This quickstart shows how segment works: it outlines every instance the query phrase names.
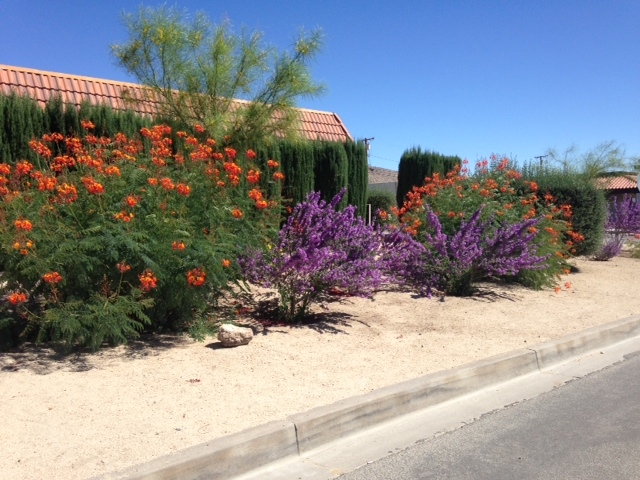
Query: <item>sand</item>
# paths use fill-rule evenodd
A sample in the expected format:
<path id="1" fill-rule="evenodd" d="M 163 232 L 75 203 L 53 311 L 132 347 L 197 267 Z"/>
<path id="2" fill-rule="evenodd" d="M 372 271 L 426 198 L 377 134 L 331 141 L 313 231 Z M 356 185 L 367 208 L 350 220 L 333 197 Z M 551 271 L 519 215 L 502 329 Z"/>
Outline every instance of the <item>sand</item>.
<path id="1" fill-rule="evenodd" d="M 185 336 L 157 336 L 99 352 L 61 357 L 49 350 L 27 346 L 17 351 L 0 354 L 0 404 L 3 412 L 0 427 L 0 477 L 7 479 L 34 479 L 49 478 L 82 479 L 122 469 L 206 441 L 391 384 L 555 338 L 640 313 L 640 260 L 623 257 L 604 262 L 575 259 L 579 272 L 560 278 L 561 291 L 533 291 L 510 285 L 487 285 L 479 295 L 469 298 L 426 299 L 406 292 L 380 291 L 372 300 L 345 297 L 322 308 L 322 321 L 314 325 L 269 327 L 247 346 L 223 349 L 215 338 L 198 343 Z"/>

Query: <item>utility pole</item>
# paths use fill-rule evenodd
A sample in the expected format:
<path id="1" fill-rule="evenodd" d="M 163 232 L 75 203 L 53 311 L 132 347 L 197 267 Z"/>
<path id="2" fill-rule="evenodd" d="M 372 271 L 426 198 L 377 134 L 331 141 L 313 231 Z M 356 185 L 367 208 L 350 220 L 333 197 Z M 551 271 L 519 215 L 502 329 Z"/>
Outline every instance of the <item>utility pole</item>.
<path id="1" fill-rule="evenodd" d="M 540 163 L 540 167 L 544 166 L 543 165 L 543 159 L 544 159 L 549 156 L 547 155 L 543 155 L 539 156 L 535 156 L 534 158 L 539 159 Z"/>
<path id="2" fill-rule="evenodd" d="M 367 155 L 367 164 L 369 164 L 369 160 L 370 142 L 376 139 L 373 137 L 370 138 L 364 138 L 363 141 L 364 141 Z"/>

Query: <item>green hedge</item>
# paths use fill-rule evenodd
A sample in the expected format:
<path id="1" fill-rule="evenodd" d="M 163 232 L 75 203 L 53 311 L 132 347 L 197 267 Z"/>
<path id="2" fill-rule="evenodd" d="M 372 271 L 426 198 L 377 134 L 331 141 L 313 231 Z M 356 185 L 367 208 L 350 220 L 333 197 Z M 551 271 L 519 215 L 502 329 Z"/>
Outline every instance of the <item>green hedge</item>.
<path id="1" fill-rule="evenodd" d="M 573 214 L 572 223 L 574 231 L 581 233 L 586 238 L 576 246 L 576 255 L 593 255 L 600 247 L 603 240 L 607 209 L 607 205 L 604 191 L 595 187 L 592 180 L 583 175 L 547 169 L 533 168 L 529 167 L 523 170 L 524 178 L 537 183 L 541 195 L 549 193 L 553 196 L 557 205 L 567 204 L 571 205 Z"/>
<path id="2" fill-rule="evenodd" d="M 414 147 L 405 151 L 401 157 L 398 169 L 398 185 L 396 199 L 398 206 L 401 206 L 407 193 L 415 186 L 419 186 L 423 185 L 425 177 L 432 176 L 435 172 L 443 175 L 450 171 L 457 165 L 461 164 L 461 159 L 457 156 L 447 156 L 431 151 L 424 151 L 419 147 Z"/>
<path id="3" fill-rule="evenodd" d="M 119 132 L 131 137 L 138 134 L 141 128 L 164 122 L 175 131 L 188 128 L 171 118 L 151 118 L 142 116 L 130 111 L 119 111 L 103 105 L 92 105 L 86 102 L 77 107 L 63 102 L 60 96 L 52 98 L 43 109 L 35 99 L 14 94 L 0 96 L 0 162 L 12 164 L 24 159 L 34 162 L 36 157 L 29 147 L 29 141 L 46 133 L 58 133 L 82 137 L 85 133 L 80 124 L 84 120 L 90 120 L 96 128 L 91 132 L 97 136 L 112 137 Z M 307 194 L 315 190 L 322 190 L 324 199 L 329 199 L 345 186 L 349 189 L 340 207 L 351 204 L 356 206 L 360 215 L 364 215 L 368 179 L 367 156 L 363 142 L 318 142 L 282 140 L 268 146 L 254 147 L 259 157 L 264 172 L 263 187 L 279 188 L 279 183 L 270 183 L 266 163 L 269 158 L 281 163 L 285 181 L 282 194 L 294 204 L 304 201 Z"/>
<path id="4" fill-rule="evenodd" d="M 314 191 L 321 191 L 321 196 L 325 201 L 329 201 L 344 188 L 348 186 L 349 167 L 348 158 L 343 144 L 332 142 L 318 142 L 314 144 L 314 153 L 315 157 L 314 168 L 315 177 L 314 186 Z M 339 210 L 345 208 L 348 203 L 348 198 L 346 194 L 338 205 Z"/>

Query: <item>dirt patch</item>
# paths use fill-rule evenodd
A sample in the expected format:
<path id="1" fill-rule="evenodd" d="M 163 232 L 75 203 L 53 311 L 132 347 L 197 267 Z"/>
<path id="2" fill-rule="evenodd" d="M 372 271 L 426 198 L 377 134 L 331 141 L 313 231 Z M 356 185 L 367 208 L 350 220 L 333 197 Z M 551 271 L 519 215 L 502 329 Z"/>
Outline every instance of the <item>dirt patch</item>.
<path id="1" fill-rule="evenodd" d="M 558 280 L 562 290 L 530 291 L 514 285 L 483 285 L 477 296 L 466 298 L 427 299 L 404 291 L 380 291 L 373 300 L 344 297 L 317 309 L 317 322 L 298 326 L 269 325 L 247 346 L 224 350 L 213 337 L 202 344 L 181 336 L 157 336 L 93 354 L 61 356 L 50 350 L 26 348 L 0 355 L 0 402 L 2 406 L 0 470 L 5 478 L 27 479 L 52 478 L 81 479 L 117 470 L 221 436 L 425 374 L 450 368 L 640 313 L 639 280 L 640 260 L 622 257 L 608 262 L 574 261 L 580 271 Z"/>

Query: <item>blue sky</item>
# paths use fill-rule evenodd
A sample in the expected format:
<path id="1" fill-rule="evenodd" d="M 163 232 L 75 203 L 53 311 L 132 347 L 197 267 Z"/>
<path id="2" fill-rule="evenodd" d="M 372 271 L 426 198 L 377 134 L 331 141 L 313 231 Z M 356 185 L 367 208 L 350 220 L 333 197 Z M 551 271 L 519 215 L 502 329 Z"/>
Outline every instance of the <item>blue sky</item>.
<path id="1" fill-rule="evenodd" d="M 250 1 L 252 0 L 172 2 L 190 12 L 204 11 L 215 24 L 226 18 L 234 25 L 262 31 L 267 42 L 285 50 L 300 27 L 323 29 L 325 45 L 312 67 L 313 78 L 325 83 L 329 89 L 323 97 L 301 101 L 298 106 L 337 113 L 355 138 L 372 137 L 370 164 L 395 170 L 405 149 L 415 146 L 475 161 L 495 153 L 515 156 L 521 163 L 554 148 L 561 151 L 575 143 L 584 152 L 609 139 L 625 147 L 628 157 L 640 155 L 640 0 L 427 1 L 328 0 Z M 0 64 L 11 65 L 115 80 L 136 81 L 114 64 L 108 45 L 127 40 L 121 21 L 122 11 L 136 11 L 142 3 L 130 1 L 0 0 Z M 145 1 L 143 5 L 156 6 L 166 2 Z"/>

